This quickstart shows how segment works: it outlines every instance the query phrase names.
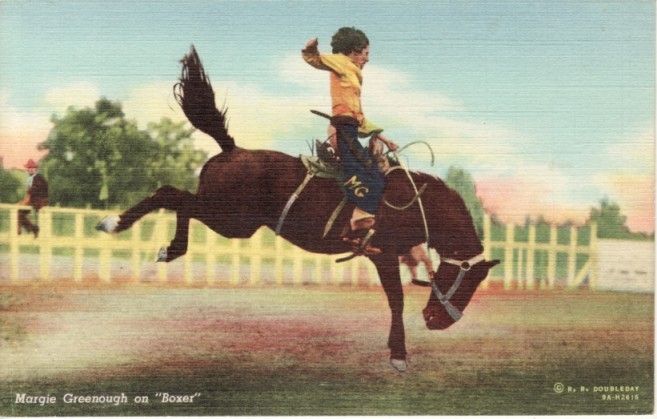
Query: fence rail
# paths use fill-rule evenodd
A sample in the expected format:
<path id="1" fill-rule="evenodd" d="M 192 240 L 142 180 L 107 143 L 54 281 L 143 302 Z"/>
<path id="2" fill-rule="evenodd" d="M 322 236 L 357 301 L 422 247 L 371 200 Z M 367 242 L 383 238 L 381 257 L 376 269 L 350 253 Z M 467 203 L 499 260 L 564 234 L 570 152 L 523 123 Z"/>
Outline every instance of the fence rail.
<path id="1" fill-rule="evenodd" d="M 0 213 L 4 213 L 0 237 L 0 245 L 6 248 L 5 254 L 9 267 L 6 280 L 14 284 L 27 282 L 20 272 L 26 263 L 20 259 L 29 258 L 29 250 L 35 248 L 39 253 L 26 262 L 39 264 L 38 280 L 46 282 L 53 280 L 53 254 L 62 253 L 73 268 L 70 277 L 78 283 L 85 277 L 83 267 L 88 251 L 95 252 L 94 274 L 103 282 L 111 282 L 116 276 L 129 277 L 131 281 L 138 282 L 144 279 L 144 260 L 153 262 L 159 248 L 168 244 L 172 238 L 176 219 L 174 215 L 163 211 L 145 216 L 130 229 L 117 235 L 110 235 L 94 231 L 93 226 L 111 212 L 98 210 L 45 207 L 39 211 L 40 234 L 37 240 L 30 234 L 17 234 L 18 209 L 28 209 L 29 207 L 0 204 Z M 368 261 L 358 258 L 342 264 L 334 264 L 336 256 L 312 254 L 295 247 L 266 229 L 259 229 L 251 239 L 224 239 L 192 219 L 190 243 L 186 255 L 171 263 L 148 263 L 151 267 L 156 264 L 153 280 L 161 282 L 171 281 L 171 271 L 186 284 L 198 283 L 201 275 L 206 284 L 248 285 L 262 282 L 262 277 L 268 277 L 273 284 L 293 284 L 326 282 L 352 284 L 378 284 L 375 269 Z M 272 275 L 263 275 L 265 266 Z M 199 267 L 205 272 L 198 275 Z"/>
<path id="2" fill-rule="evenodd" d="M 597 226 L 594 222 L 579 228 L 573 225 L 566 227 L 568 232 L 568 243 L 558 243 L 558 226 L 550 225 L 548 239 L 543 242 L 537 241 L 537 226 L 533 224 L 522 227 L 511 224 L 502 225 L 505 237 L 495 240 L 492 233 L 493 227 L 490 215 L 485 214 L 483 225 L 483 240 L 484 252 L 486 259 L 498 258 L 502 260 L 501 268 L 494 270 L 486 281 L 488 286 L 492 281 L 501 280 L 505 288 L 522 288 L 526 289 L 563 287 L 568 289 L 585 285 L 590 288 L 595 289 L 597 285 L 598 267 L 598 249 Z M 537 276 L 536 259 L 540 252 L 547 254 L 547 260 L 542 264 L 546 272 L 543 278 Z M 527 239 L 518 241 L 515 236 L 518 228 L 524 228 L 527 232 Z M 560 279 L 557 274 L 557 267 L 565 265 L 566 275 Z M 588 240 L 585 244 L 581 244 L 580 235 L 588 229 Z M 558 262 L 558 255 L 563 255 L 566 260 L 565 264 Z M 493 255 L 497 249 L 497 255 Z"/>
<path id="3" fill-rule="evenodd" d="M 18 209 L 30 209 L 24 206 L 0 204 L 0 262 L 7 267 L 0 269 L 0 283 L 30 283 L 33 278 L 46 283 L 62 276 L 80 282 L 91 275 L 103 282 L 111 282 L 123 278 L 134 282 L 149 281 L 162 283 L 176 281 L 186 284 L 205 284 L 250 285 L 265 282 L 273 284 L 328 283 L 351 284 L 379 284 L 378 277 L 372 264 L 364 258 L 357 258 L 342 264 L 333 263 L 336 256 L 312 254 L 293 246 L 267 229 L 259 229 L 251 239 L 224 239 L 192 219 L 188 253 L 175 262 L 152 264 L 159 248 L 169 243 L 175 230 L 175 215 L 163 211 L 147 215 L 130 229 L 117 235 L 107 235 L 94 230 L 95 224 L 111 212 L 98 210 L 46 207 L 39 211 L 40 234 L 38 240 L 25 233 L 19 235 L 17 229 Z M 486 259 L 501 259 L 502 263 L 492 270 L 483 287 L 497 285 L 507 288 L 529 289 L 562 287 L 569 288 L 585 285 L 595 289 L 597 281 L 597 230 L 595 224 L 582 227 L 568 227 L 567 242 L 560 242 L 557 226 L 550 226 L 548 240 L 538 241 L 535 225 L 521 226 L 493 223 L 486 214 L 483 227 L 483 245 Z M 63 264 L 71 267 L 68 273 L 61 274 Z M 588 232 L 588 241 L 580 240 L 584 231 Z M 520 239 L 516 237 L 521 229 L 526 237 Z M 408 283 L 409 277 L 403 270 L 403 280 Z M 26 275 L 27 267 L 31 267 L 32 275 Z"/>

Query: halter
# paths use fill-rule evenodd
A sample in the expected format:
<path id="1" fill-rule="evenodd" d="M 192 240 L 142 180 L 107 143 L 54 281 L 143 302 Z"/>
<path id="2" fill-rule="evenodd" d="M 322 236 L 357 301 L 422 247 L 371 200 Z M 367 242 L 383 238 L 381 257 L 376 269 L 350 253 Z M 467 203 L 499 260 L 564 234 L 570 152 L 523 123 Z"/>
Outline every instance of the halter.
<path id="1" fill-rule="evenodd" d="M 439 289 L 435 281 L 432 279 L 430 283 L 432 289 L 438 300 L 443 306 L 452 319 L 456 322 L 462 317 L 462 312 L 458 309 L 449 301 L 453 296 L 461 285 L 465 274 L 474 266 L 484 260 L 484 256 L 483 253 L 466 260 L 460 260 L 449 258 L 441 258 L 441 263 L 445 263 L 458 266 L 460 269 L 456 279 L 445 295 Z"/>

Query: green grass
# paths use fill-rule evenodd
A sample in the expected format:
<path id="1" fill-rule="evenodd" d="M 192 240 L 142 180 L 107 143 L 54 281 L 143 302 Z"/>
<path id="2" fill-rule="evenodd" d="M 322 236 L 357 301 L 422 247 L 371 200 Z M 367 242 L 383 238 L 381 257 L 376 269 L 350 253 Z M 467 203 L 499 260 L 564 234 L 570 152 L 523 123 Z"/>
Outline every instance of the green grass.
<path id="1" fill-rule="evenodd" d="M 650 413 L 653 405 L 653 296 L 604 293 L 479 293 L 459 323 L 445 331 L 427 331 L 419 314 L 428 297 L 425 289 L 407 289 L 405 317 L 410 370 L 402 375 L 388 367 L 387 335 L 389 314 L 385 297 L 380 289 L 283 287 L 272 289 L 178 288 L 50 288 L 10 289 L 13 296 L 2 307 L 2 317 L 23 327 L 23 332 L 0 348 L 0 356 L 13 371 L 0 372 L 0 415 L 342 415 L 591 414 Z M 65 394 L 126 394 L 131 402 L 122 406 L 64 404 L 60 399 Z M 592 393 L 593 386 L 639 385 L 638 401 L 601 401 L 601 393 Z M 14 404 L 16 392 L 37 395 L 56 395 L 59 403 L 42 407 Z M 193 404 L 162 404 L 154 393 L 201 394 Z M 558 382 L 574 388 L 589 387 L 592 392 L 558 393 L 553 389 Z M 133 404 L 134 396 L 149 395 L 149 404 Z M 24 353 L 25 365 L 10 363 Z"/>

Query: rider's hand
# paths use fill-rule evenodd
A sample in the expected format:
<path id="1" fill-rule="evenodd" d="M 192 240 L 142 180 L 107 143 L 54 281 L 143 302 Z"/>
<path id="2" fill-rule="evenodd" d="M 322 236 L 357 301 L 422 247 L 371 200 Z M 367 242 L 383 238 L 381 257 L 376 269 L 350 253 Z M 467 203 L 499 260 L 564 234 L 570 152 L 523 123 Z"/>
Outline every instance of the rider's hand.
<path id="1" fill-rule="evenodd" d="M 308 40 L 304 48 L 306 50 L 308 50 L 317 49 L 318 43 L 318 38 L 313 38 L 309 40 Z"/>
<path id="2" fill-rule="evenodd" d="M 392 141 L 386 137 L 382 134 L 378 134 L 377 137 L 383 142 L 384 142 L 391 152 L 392 151 L 396 151 L 398 148 L 398 146 Z"/>
<path id="3" fill-rule="evenodd" d="M 393 152 L 395 151 L 399 148 L 397 144 L 390 140 L 389 140 L 387 144 L 387 145 L 391 152 L 392 150 Z"/>

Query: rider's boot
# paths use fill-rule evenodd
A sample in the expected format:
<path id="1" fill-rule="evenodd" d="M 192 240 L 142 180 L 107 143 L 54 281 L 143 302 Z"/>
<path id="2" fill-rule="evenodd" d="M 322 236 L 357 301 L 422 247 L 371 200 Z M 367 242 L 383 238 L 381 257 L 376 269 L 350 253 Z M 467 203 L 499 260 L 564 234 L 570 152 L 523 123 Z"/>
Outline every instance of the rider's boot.
<path id="1" fill-rule="evenodd" d="M 373 227 L 375 223 L 375 218 L 372 214 L 364 213 L 368 215 L 357 219 L 359 211 L 357 207 L 354 213 L 354 217 L 344 229 L 341 235 L 343 241 L 351 245 L 354 253 L 364 254 L 370 256 L 381 254 L 382 250 L 379 248 L 374 246 L 370 243 L 375 231 Z"/>

